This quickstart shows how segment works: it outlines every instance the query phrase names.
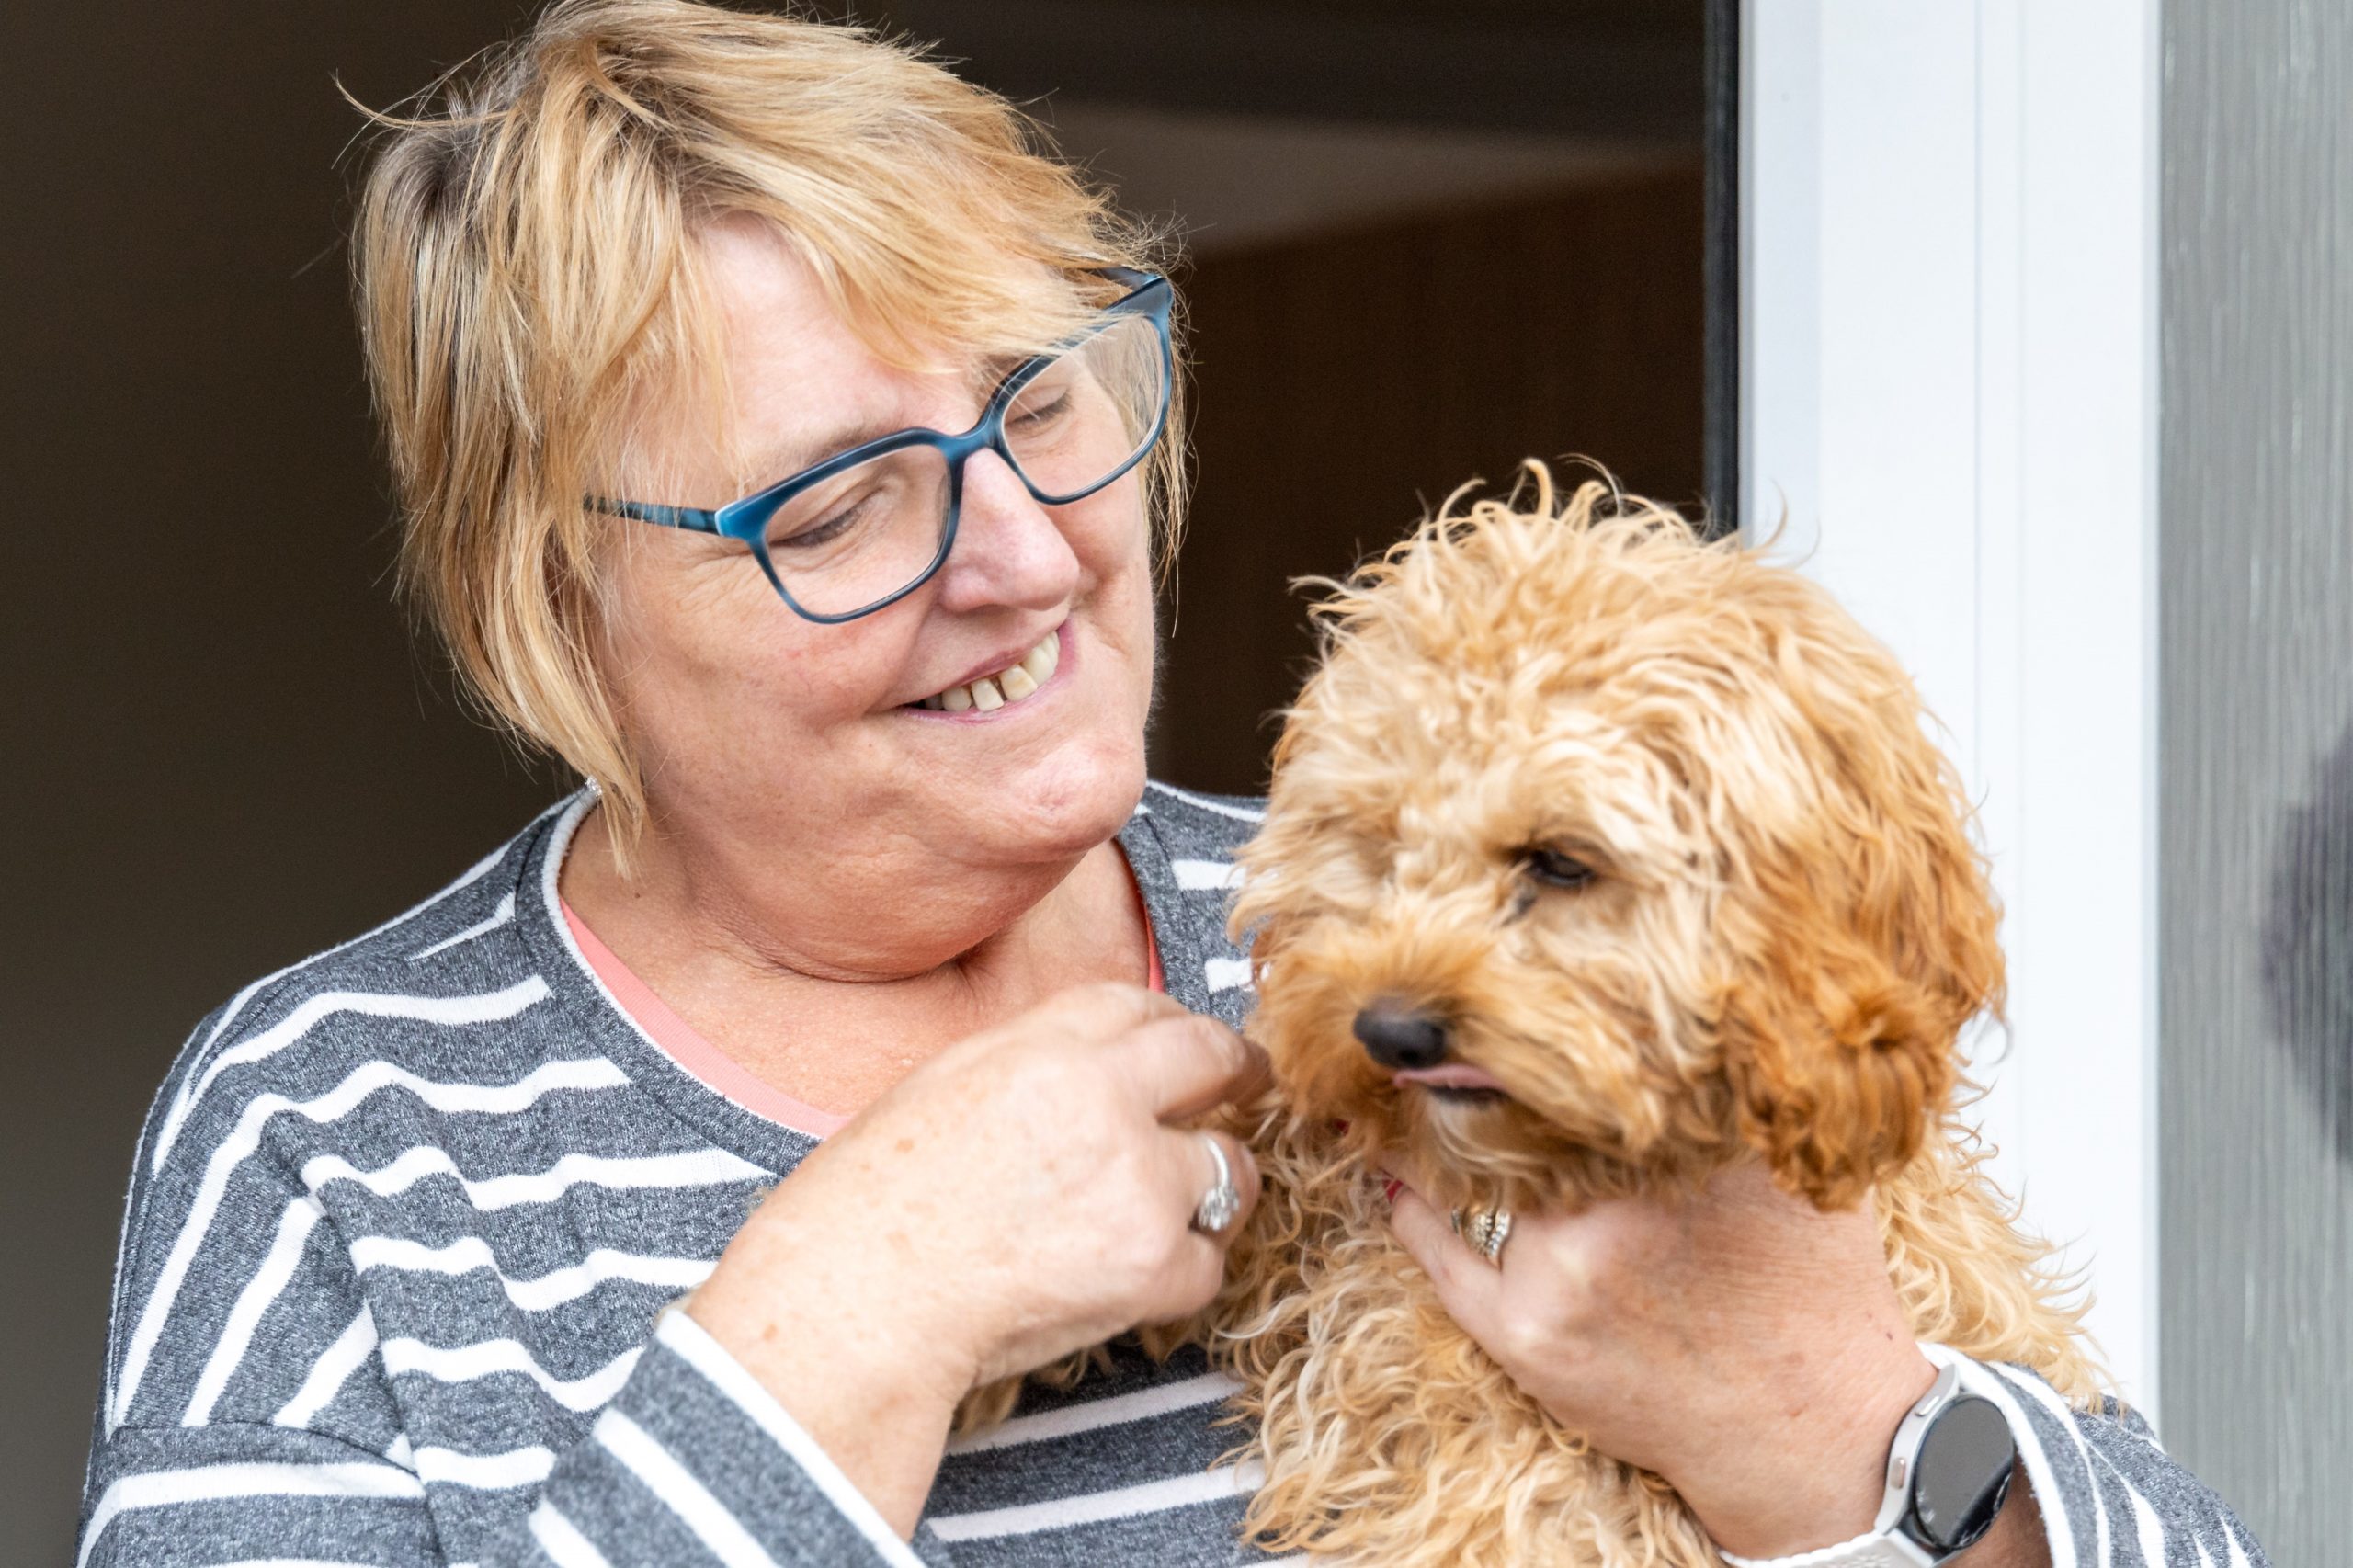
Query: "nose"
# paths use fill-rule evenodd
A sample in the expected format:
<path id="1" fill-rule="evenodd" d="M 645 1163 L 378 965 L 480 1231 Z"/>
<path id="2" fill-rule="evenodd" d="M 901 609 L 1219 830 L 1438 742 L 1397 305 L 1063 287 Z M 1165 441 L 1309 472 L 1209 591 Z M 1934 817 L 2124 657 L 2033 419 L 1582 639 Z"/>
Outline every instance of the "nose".
<path id="1" fill-rule="evenodd" d="M 1421 1070 L 1438 1066 L 1449 1053 L 1448 1029 L 1442 1019 L 1389 1000 L 1381 1000 L 1362 1008 L 1354 1019 L 1353 1031 L 1376 1063 L 1393 1070 Z"/>
<path id="2" fill-rule="evenodd" d="M 1078 559 L 1053 515 L 1037 503 L 1018 478 L 994 451 L 981 451 L 967 460 L 957 541 L 940 574 L 940 601 L 949 610 L 965 611 L 1011 607 L 1046 610 L 1067 604 L 1076 588 L 1080 573 Z"/>

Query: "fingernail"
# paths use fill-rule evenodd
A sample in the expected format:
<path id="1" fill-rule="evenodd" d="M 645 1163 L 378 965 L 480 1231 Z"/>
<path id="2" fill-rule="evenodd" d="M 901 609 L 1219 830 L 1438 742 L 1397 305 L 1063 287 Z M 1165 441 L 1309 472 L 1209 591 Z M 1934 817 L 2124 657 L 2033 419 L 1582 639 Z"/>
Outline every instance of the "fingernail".
<path id="1" fill-rule="evenodd" d="M 1403 1183 L 1395 1178 L 1392 1177 L 1384 1179 L 1383 1187 L 1384 1200 L 1392 1204 L 1396 1196 L 1403 1187 Z"/>

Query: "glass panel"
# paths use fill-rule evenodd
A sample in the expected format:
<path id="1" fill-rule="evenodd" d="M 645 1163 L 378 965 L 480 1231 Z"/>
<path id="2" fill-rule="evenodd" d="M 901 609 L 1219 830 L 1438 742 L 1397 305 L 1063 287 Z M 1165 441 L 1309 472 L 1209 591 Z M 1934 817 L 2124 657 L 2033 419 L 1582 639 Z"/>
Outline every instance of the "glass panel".
<path id="1" fill-rule="evenodd" d="M 919 577 L 936 556 L 945 529 L 950 485 L 946 461 L 936 448 L 908 447 L 842 471 L 796 494 L 770 517 L 765 534 L 770 564 L 802 609 L 820 615 L 846 614 L 887 598 Z"/>
<path id="2" fill-rule="evenodd" d="M 1159 420 L 1165 382 L 1162 347 L 1156 325 L 1144 316 L 1121 316 L 1069 350 L 1022 387 L 1006 412 L 1006 442 L 1032 488 L 1049 501 L 1083 494 L 1120 469 L 1147 443 Z"/>
<path id="3" fill-rule="evenodd" d="M 2353 1468 L 2353 530 L 2346 517 L 2353 456 L 2353 327 L 2343 262 L 2353 237 L 2344 184 L 2353 141 L 2353 12 L 2341 6 L 2241 5 L 2234 0 L 2166 0 L 2164 139 L 2160 770 L 2162 1428 L 2169 1449 L 2238 1508 L 2278 1564 L 2346 1561 L 2338 1503 Z"/>

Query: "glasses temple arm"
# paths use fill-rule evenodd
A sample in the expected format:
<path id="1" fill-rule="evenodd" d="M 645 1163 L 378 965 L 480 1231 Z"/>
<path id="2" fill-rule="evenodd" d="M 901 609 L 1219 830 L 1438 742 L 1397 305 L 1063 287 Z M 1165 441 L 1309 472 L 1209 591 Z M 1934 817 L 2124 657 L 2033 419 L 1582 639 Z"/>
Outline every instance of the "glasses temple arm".
<path id="1" fill-rule="evenodd" d="M 717 535 L 722 532 L 716 513 L 710 510 L 614 500 L 592 496 L 584 501 L 585 509 L 638 521 L 695 532 Z"/>

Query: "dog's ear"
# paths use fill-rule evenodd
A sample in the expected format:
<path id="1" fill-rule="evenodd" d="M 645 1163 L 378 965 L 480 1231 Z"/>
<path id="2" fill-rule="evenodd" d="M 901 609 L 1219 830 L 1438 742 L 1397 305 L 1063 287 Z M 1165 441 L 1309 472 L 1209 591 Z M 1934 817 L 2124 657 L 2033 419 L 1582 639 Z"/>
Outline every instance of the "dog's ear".
<path id="1" fill-rule="evenodd" d="M 1931 1121 L 1947 1110 L 1960 1072 L 1958 1035 L 1973 1015 L 2000 1006 L 2003 978 L 1996 915 L 1980 857 L 1967 835 L 1960 790 L 1949 767 L 1921 732 L 1908 684 L 1871 699 L 1848 692 L 1824 705 L 1800 699 L 1813 733 L 1798 750 L 1812 767 L 1810 820 L 1772 845 L 1750 843 L 1739 856 L 1721 931 L 1732 950 L 1722 1010 L 1724 1051 L 1743 1140 L 1767 1157 L 1782 1187 L 1826 1209 L 1846 1207 L 1915 1155 Z"/>

